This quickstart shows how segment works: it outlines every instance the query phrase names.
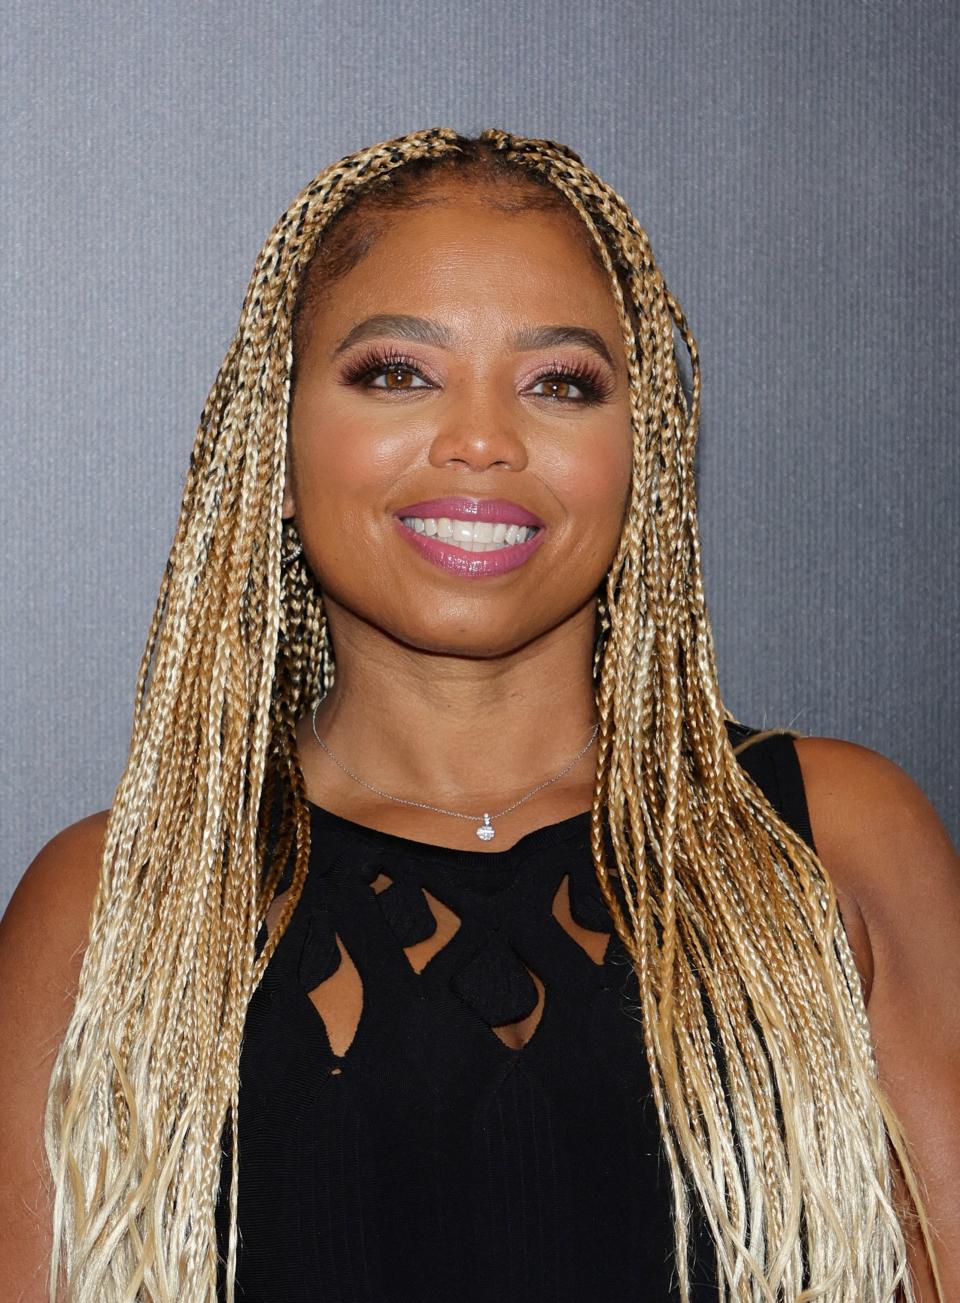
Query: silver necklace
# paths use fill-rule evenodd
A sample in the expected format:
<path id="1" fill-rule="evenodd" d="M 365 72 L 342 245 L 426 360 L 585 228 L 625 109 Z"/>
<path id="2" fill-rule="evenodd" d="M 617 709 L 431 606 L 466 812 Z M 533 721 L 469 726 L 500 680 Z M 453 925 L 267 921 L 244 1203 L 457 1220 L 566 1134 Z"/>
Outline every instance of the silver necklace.
<path id="1" fill-rule="evenodd" d="M 491 841 L 496 835 L 492 820 L 500 818 L 520 806 L 544 788 L 557 781 L 570 771 L 589 749 L 598 733 L 599 723 L 595 725 L 587 742 L 568 764 L 552 777 L 542 782 L 515 802 L 496 813 L 484 812 L 481 816 L 465 814 L 445 809 L 423 802 L 397 797 L 367 782 L 347 767 L 320 736 L 316 727 L 316 715 L 319 701 L 312 712 L 312 725 L 314 736 L 322 748 L 340 769 L 356 782 L 382 797 L 398 803 L 478 823 L 475 833 L 478 838 L 484 841 Z"/>

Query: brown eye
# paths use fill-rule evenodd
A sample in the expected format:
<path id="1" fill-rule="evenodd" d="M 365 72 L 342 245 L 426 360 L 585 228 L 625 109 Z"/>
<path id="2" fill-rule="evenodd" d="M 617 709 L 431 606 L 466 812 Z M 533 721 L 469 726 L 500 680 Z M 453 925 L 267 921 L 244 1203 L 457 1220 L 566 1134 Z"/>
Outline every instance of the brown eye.
<path id="1" fill-rule="evenodd" d="M 390 390 L 406 390 L 416 387 L 428 387 L 422 383 L 418 385 L 414 383 L 417 379 L 421 379 L 411 367 L 400 364 L 393 364 L 380 370 L 372 382 L 372 387 L 384 388 Z"/>
<path id="2" fill-rule="evenodd" d="M 544 386 L 543 392 L 538 395 L 557 400 L 581 400 L 584 396 L 581 386 L 574 384 L 569 380 L 561 376 L 546 376 L 535 382 L 534 393 L 538 386 Z"/>

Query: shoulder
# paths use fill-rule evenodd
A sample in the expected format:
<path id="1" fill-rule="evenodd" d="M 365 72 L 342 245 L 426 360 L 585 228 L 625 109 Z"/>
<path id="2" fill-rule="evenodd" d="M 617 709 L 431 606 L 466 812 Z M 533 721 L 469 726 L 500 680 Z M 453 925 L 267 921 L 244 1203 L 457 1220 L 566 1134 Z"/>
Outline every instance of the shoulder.
<path id="1" fill-rule="evenodd" d="M 21 878 L 0 921 L 0 952 L 17 937 L 26 932 L 36 932 L 48 938 L 65 933 L 85 933 L 99 878 L 108 811 L 100 811 L 69 825 L 48 841 L 38 853 Z"/>
<path id="2" fill-rule="evenodd" d="M 43 847 L 22 876 L 0 921 L 0 988 L 6 996 L 0 1003 L 0 1044 L 25 1043 L 40 1054 L 49 1039 L 61 1037 L 70 1014 L 87 939 L 90 916 L 97 889 L 107 817 L 105 810 L 87 817 L 60 832 Z M 12 1066 L 8 1057 L 2 1073 Z"/>
<path id="3" fill-rule="evenodd" d="M 925 918 L 934 930 L 943 922 L 960 923 L 960 860 L 944 825 L 930 799 L 906 771 L 883 754 L 856 743 L 828 737 L 802 737 L 795 740 L 814 839 L 821 860 L 837 886 L 847 891 L 856 901 L 874 941 L 896 934 L 909 947 L 911 936 L 919 940 Z"/>
<path id="4" fill-rule="evenodd" d="M 935 1233 L 945 1297 L 960 1297 L 960 986 L 960 858 L 931 801 L 906 771 L 882 754 L 854 743 L 831 738 L 797 738 L 795 742 L 820 861 L 838 889 L 854 900 L 867 935 L 872 968 L 867 1010 L 880 1083 L 902 1126 Z M 909 1261 L 924 1300 L 935 1296 L 928 1261 L 911 1220 L 907 1221 Z M 907 1202 L 899 1168 L 893 1172 L 898 1201 Z"/>
<path id="5" fill-rule="evenodd" d="M 69 1016 L 87 940 L 89 921 L 98 885 L 108 811 L 101 811 L 70 825 L 46 843 L 23 874 L 0 921 L 0 987 L 9 998 L 0 1003 L 0 1043 L 11 1043 L 10 1036 L 29 1037 L 31 1028 L 61 1035 Z"/>
<path id="6" fill-rule="evenodd" d="M 868 937 L 872 968 L 867 1010 L 879 1079 L 903 1129 L 935 1233 L 946 1298 L 960 1297 L 960 1003 L 960 857 L 928 796 L 898 764 L 867 747 L 833 738 L 795 739 L 813 831 L 821 861 L 836 887 L 854 899 Z M 908 1221 L 909 1260 L 925 1299 L 934 1297 L 929 1266 L 915 1230 Z M 898 1200 L 904 1196 L 901 1176 L 894 1172 Z"/>
<path id="7" fill-rule="evenodd" d="M 0 1056 L 0 1298 L 47 1299 L 43 1282 L 49 1246 L 49 1189 L 43 1140 L 43 1122 L 51 1071 L 74 1005 L 91 912 L 98 884 L 107 812 L 99 812 L 57 833 L 41 850 L 22 876 L 0 922 L 0 1042 L 7 1052 Z"/>

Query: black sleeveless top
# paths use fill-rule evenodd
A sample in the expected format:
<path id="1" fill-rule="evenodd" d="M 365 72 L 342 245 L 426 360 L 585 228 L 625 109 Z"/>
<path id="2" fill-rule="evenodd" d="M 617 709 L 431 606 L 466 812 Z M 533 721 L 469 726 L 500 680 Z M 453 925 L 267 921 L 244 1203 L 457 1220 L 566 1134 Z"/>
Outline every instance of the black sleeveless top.
<path id="1" fill-rule="evenodd" d="M 312 806 L 312 857 L 303 895 L 249 1006 L 240 1065 L 237 1295 L 245 1303 L 604 1303 L 677 1298 L 670 1186 L 643 1046 L 636 979 L 594 879 L 587 812 L 535 830 L 503 852 L 451 850 L 373 830 Z M 792 738 L 781 734 L 751 744 L 738 758 L 783 818 L 813 845 L 802 780 Z M 352 1041 L 335 1055 L 312 991 L 338 972 L 363 993 Z M 695 1219 L 694 1301 L 718 1298 L 712 1241 Z M 217 1222 L 221 1260 L 227 1251 L 230 1128 L 226 1129 Z M 523 1018 L 531 1029 L 521 1048 L 513 1048 L 495 1031 Z M 734 746 L 758 731 L 727 724 Z"/>

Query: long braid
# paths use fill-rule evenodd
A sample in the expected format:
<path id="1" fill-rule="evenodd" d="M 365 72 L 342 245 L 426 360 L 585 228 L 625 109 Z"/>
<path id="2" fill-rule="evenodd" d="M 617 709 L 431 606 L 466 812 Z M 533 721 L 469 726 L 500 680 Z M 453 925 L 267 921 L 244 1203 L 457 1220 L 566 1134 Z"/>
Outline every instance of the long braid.
<path id="1" fill-rule="evenodd" d="M 103 867 L 75 1009 L 53 1072 L 45 1133 L 55 1192 L 52 1282 L 60 1265 L 71 1300 L 215 1298 L 217 1259 L 214 1218 L 220 1138 L 227 1115 L 235 1128 L 239 1047 L 247 1004 L 278 939 L 275 934 L 256 959 L 256 936 L 264 911 L 257 857 L 264 847 L 261 806 L 268 758 L 295 787 L 286 833 L 296 845 L 294 892 L 285 912 L 288 920 L 305 877 L 308 836 L 293 750 L 292 706 L 274 706 L 274 681 L 305 694 L 318 625 L 307 611 L 300 622 L 302 656 L 290 652 L 290 677 L 275 676 L 281 615 L 280 522 L 289 393 L 289 329 L 295 281 L 328 221 L 364 180 L 452 146 L 454 132 L 421 132 L 362 152 L 322 172 L 281 219 L 257 260 L 235 337 L 203 412 L 171 554 L 140 669 L 131 751 L 110 812 Z"/>
<path id="2" fill-rule="evenodd" d="M 401 206 L 433 171 L 512 185 L 577 215 L 618 305 L 630 387 L 633 463 L 624 529 L 598 603 L 594 672 L 599 728 L 590 842 L 598 883 L 637 971 L 644 1045 L 672 1183 L 679 1292 L 689 1298 L 689 1222 L 694 1201 L 702 1207 L 717 1247 L 721 1298 L 867 1303 L 891 1298 L 899 1281 L 910 1301 L 903 1234 L 892 1208 L 888 1141 L 904 1167 L 929 1247 L 925 1220 L 897 1121 L 879 1088 L 857 971 L 822 864 L 741 768 L 728 741 L 702 581 L 694 473 L 701 367 L 693 336 L 656 263 L 646 235 L 622 199 L 563 145 L 490 130 L 471 140 L 442 127 L 386 141 L 331 164 L 303 190 L 271 232 L 254 266 L 238 329 L 202 413 L 174 540 L 139 671 L 130 754 L 113 803 L 76 1006 L 53 1072 L 44 1133 L 55 1189 L 51 1300 L 59 1271 L 72 1303 L 217 1298 L 216 1206 L 224 1125 L 232 1137 L 227 1297 L 233 1301 L 237 1243 L 239 1053 L 247 1005 L 297 905 L 309 866 L 309 817 L 296 750 L 296 720 L 329 690 L 336 669 L 321 595 L 281 514 L 295 331 L 312 278 L 329 285 L 353 209 Z M 290 892 L 259 954 L 256 940 L 284 867 L 292 868 Z M 674 334 L 687 349 L 693 379 L 689 400 L 681 384 Z"/>
<path id="3" fill-rule="evenodd" d="M 604 663 L 599 704 L 615 718 L 601 752 L 592 841 L 599 879 L 615 921 L 622 923 L 603 863 L 601 821 L 608 818 L 621 884 L 632 889 L 631 928 L 621 934 L 637 961 L 645 1032 L 662 1127 L 677 1142 L 666 1149 L 674 1176 L 679 1255 L 687 1216 L 683 1174 L 675 1166 L 679 1149 L 698 1189 L 720 1249 L 721 1288 L 738 1298 L 797 1297 L 888 1298 L 903 1274 L 905 1245 L 892 1213 L 885 1118 L 876 1105 L 875 1071 L 866 1018 L 832 889 L 816 856 L 779 817 L 732 757 L 718 691 L 714 652 L 703 596 L 693 477 L 693 453 L 699 413 L 700 367 L 693 335 L 653 262 L 648 242 L 621 200 L 565 150 L 541 141 L 511 142 L 498 132 L 497 144 L 543 170 L 578 212 L 596 240 L 599 222 L 616 234 L 639 324 L 635 341 L 647 364 L 642 371 L 627 343 L 636 432 L 644 432 L 648 456 L 637 455 L 628 524 L 610 576 L 611 641 Z M 697 990 L 707 992 L 715 1015 L 731 1110 L 719 1106 L 717 1050 L 701 1034 L 699 1054 L 689 1024 Z M 680 386 L 672 339 L 675 326 L 688 349 L 694 382 L 689 405 Z M 625 335 L 632 325 L 611 277 Z M 639 636 L 643 617 L 653 622 L 653 637 Z M 770 1099 L 788 1116 L 781 1132 Z M 711 791 L 705 813 L 699 788 Z"/>

